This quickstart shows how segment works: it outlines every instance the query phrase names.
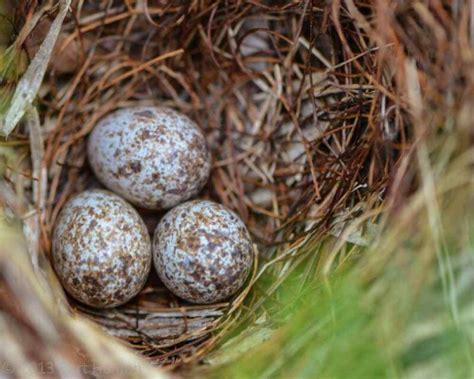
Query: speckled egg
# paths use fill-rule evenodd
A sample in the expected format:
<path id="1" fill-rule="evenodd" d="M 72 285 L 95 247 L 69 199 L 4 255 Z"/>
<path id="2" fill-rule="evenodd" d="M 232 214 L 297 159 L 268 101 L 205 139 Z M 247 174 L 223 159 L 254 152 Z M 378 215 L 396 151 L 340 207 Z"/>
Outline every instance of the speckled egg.
<path id="1" fill-rule="evenodd" d="M 176 295 L 193 303 L 214 303 L 225 299 L 234 294 L 242 287 L 248 276 L 252 265 L 253 257 L 252 243 L 246 227 L 236 214 L 219 204 L 209 201 L 195 200 L 179 205 L 166 214 L 156 228 L 153 243 L 154 264 L 160 278 L 167 288 Z"/>
<path id="2" fill-rule="evenodd" d="M 108 308 L 123 304 L 136 295 L 143 287 L 148 277 L 152 257 L 150 240 L 146 226 L 134 208 L 127 202 L 111 192 L 102 190 L 90 190 L 79 194 L 65 204 L 55 225 L 53 236 L 53 248 L 52 252 L 54 267 L 63 286 L 70 295 L 84 304 L 99 308 Z"/>
<path id="3" fill-rule="evenodd" d="M 95 127 L 90 136 L 88 143 L 88 156 L 91 167 L 98 178 L 108 188 L 139 207 L 150 209 L 168 209 L 197 195 L 209 178 L 211 166 L 211 156 L 203 134 L 196 124 L 187 117 L 171 109 L 163 107 L 149 107 L 144 106 L 120 109 L 103 118 Z"/>

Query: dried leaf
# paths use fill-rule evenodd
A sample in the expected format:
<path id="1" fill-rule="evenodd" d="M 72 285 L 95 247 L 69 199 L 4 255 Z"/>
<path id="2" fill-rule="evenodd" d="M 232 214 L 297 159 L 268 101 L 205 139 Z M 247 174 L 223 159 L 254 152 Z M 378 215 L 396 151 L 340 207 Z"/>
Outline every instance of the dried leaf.
<path id="1" fill-rule="evenodd" d="M 41 85 L 54 47 L 64 20 L 72 0 L 62 0 L 60 3 L 60 9 L 58 14 L 53 22 L 47 35 L 41 46 L 24 75 L 19 82 L 16 89 L 9 109 L 0 124 L 0 133 L 7 136 L 11 133 L 31 105 Z"/>

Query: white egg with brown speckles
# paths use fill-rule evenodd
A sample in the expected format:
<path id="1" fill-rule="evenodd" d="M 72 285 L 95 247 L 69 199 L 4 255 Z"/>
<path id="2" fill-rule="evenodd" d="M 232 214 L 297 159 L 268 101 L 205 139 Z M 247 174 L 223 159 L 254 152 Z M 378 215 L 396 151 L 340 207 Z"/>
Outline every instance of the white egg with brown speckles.
<path id="1" fill-rule="evenodd" d="M 90 136 L 88 143 L 88 158 L 91 166 L 98 179 L 109 189 L 125 198 L 133 204 L 146 209 L 168 209 L 197 195 L 207 182 L 211 167 L 211 157 L 204 135 L 195 123 L 184 115 L 166 107 L 141 106 L 121 109 L 111 113 L 98 122 Z"/>
<path id="2" fill-rule="evenodd" d="M 54 268 L 63 286 L 71 296 L 83 303 L 96 308 L 109 308 L 123 304 L 131 299 L 143 288 L 148 276 L 152 261 L 151 242 L 145 224 L 135 209 L 123 199 L 109 191 L 99 190 L 89 190 L 75 196 L 64 205 L 54 228 L 52 253 Z"/>
<path id="3" fill-rule="evenodd" d="M 236 293 L 244 284 L 250 272 L 253 260 L 253 251 L 251 239 L 244 223 L 239 219 L 237 215 L 222 205 L 209 201 L 195 200 L 180 205 L 174 208 L 165 215 L 156 228 L 153 241 L 153 254 L 155 267 L 160 278 L 167 288 L 176 295 L 190 302 L 203 304 L 219 302 Z"/>

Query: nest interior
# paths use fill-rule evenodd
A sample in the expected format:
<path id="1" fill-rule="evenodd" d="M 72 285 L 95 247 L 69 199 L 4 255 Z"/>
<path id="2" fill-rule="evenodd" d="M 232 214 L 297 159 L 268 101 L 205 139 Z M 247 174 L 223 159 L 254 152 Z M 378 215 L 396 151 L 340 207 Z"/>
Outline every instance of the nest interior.
<path id="1" fill-rule="evenodd" d="M 345 222 L 370 209 L 377 209 L 386 195 L 389 174 L 407 140 L 403 116 L 391 92 L 391 81 L 378 66 L 384 50 L 371 45 L 363 23 L 354 18 L 354 13 L 370 23 L 373 9 L 362 2 L 351 13 L 337 2 L 317 1 L 275 2 L 229 1 L 120 1 L 105 0 L 93 2 L 74 1 L 63 25 L 38 101 L 45 146 L 37 204 L 40 222 L 40 254 L 50 255 L 52 229 L 62 206 L 73 194 L 98 185 L 88 166 L 85 147 L 88 135 L 98 120 L 112 110 L 134 104 L 158 104 L 175 108 L 195 120 L 205 132 L 214 159 L 211 179 L 200 197 L 214 199 L 237 212 L 250 230 L 258 252 L 258 259 L 253 273 L 242 293 L 225 303 L 206 306 L 190 305 L 173 296 L 152 276 L 138 297 L 126 305 L 112 310 L 94 310 L 69 300 L 72 309 L 95 322 L 155 362 L 172 366 L 198 360 L 244 322 L 257 319 L 270 310 L 264 306 L 288 275 L 308 259 L 316 259 L 311 248 L 323 236 L 340 234 Z M 50 4 L 24 2 L 17 11 L 20 21 L 30 20 L 40 14 L 24 43 L 28 55 L 35 55 L 58 9 Z M 151 232 L 162 215 L 151 212 L 141 211 Z M 19 129 L 12 136 L 19 141 L 27 138 L 25 130 Z M 310 269 L 316 272 L 326 270 L 313 260 Z"/>

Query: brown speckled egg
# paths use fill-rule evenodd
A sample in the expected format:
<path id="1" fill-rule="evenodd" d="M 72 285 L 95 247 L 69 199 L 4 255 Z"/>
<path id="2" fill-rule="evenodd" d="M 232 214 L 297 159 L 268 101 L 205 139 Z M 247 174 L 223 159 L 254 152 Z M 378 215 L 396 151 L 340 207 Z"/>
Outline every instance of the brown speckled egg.
<path id="1" fill-rule="evenodd" d="M 84 304 L 99 308 L 108 308 L 123 304 L 136 295 L 143 287 L 148 276 L 151 264 L 151 243 L 145 224 L 132 206 L 118 196 L 108 191 L 100 190 L 90 190 L 79 194 L 65 204 L 55 225 L 53 236 L 53 263 L 58 276 L 63 286 L 70 295 Z"/>
<path id="2" fill-rule="evenodd" d="M 139 207 L 150 209 L 168 209 L 197 195 L 209 178 L 211 166 L 211 156 L 203 134 L 196 124 L 187 117 L 171 109 L 163 107 L 149 107 L 143 106 L 120 109 L 100 120 L 91 134 L 88 143 L 88 156 L 91 167 L 98 178 L 108 188 Z"/>
<path id="3" fill-rule="evenodd" d="M 153 253 L 155 267 L 160 278 L 169 290 L 178 296 L 193 303 L 213 303 L 223 300 L 237 292 L 243 285 L 249 274 L 252 265 L 253 255 L 252 243 L 248 232 L 243 222 L 231 211 L 219 204 L 209 201 L 195 200 L 179 205 L 167 213 L 156 228 L 153 243 Z"/>

